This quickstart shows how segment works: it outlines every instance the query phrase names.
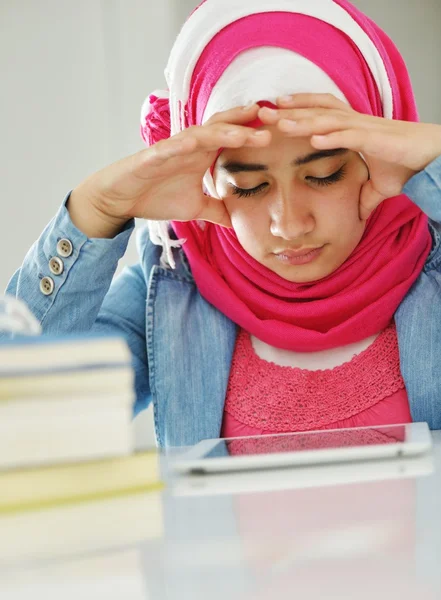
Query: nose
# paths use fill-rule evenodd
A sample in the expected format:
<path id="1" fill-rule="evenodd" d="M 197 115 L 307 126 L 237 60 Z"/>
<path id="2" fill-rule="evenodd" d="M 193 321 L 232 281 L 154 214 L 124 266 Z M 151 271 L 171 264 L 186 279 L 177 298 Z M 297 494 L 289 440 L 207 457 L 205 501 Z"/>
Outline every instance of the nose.
<path id="1" fill-rule="evenodd" d="M 300 197 L 296 197 L 292 194 L 280 194 L 276 200 L 270 207 L 270 230 L 272 235 L 288 241 L 292 241 L 298 239 L 302 239 L 314 230 L 315 225 L 315 221 L 310 208 Z"/>

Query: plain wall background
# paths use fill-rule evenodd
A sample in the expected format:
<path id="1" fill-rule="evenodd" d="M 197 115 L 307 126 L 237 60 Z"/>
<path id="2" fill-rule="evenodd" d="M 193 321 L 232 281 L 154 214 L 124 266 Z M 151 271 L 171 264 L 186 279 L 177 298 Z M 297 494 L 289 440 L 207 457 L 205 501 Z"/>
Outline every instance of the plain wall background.
<path id="1" fill-rule="evenodd" d="M 143 147 L 139 132 L 139 113 L 144 99 L 152 90 L 165 85 L 163 72 L 169 51 L 179 27 L 171 0 L 74 0 L 0 0 L 0 66 L 2 77 L 0 108 L 1 151 L 0 158 L 0 191 L 2 214 L 0 285 L 3 291 L 10 276 L 20 265 L 27 250 L 57 210 L 67 192 L 90 173 Z M 136 262 L 136 254 L 132 243 L 124 263 Z"/>
<path id="2" fill-rule="evenodd" d="M 163 73 L 169 50 L 182 22 L 198 2 L 190 0 L 46 0 L 0 0 L 0 65 L 2 77 L 0 100 L 0 195 L 1 209 L 0 288 L 4 289 L 11 275 L 20 265 L 26 252 L 59 207 L 66 193 L 90 173 L 143 147 L 139 134 L 139 112 L 145 97 L 154 89 L 165 85 Z M 441 0 L 355 0 L 355 4 L 375 20 L 394 40 L 406 60 L 413 80 L 422 120 L 441 123 L 441 78 L 439 74 L 441 9 Z M 133 240 L 120 267 L 137 261 Z M 144 439 L 152 439 L 151 421 L 148 432 Z"/>

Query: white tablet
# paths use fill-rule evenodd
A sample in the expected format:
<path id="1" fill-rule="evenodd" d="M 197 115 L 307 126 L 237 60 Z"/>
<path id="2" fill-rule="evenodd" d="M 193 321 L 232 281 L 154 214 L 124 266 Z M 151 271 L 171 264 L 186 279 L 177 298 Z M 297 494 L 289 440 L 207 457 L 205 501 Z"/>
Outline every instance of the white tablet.
<path id="1" fill-rule="evenodd" d="M 430 451 L 432 444 L 430 431 L 426 423 L 412 423 L 410 424 L 341 429 L 224 439 L 204 440 L 175 459 L 171 468 L 180 473 L 209 473 L 286 467 L 336 463 L 421 455 Z"/>
<path id="2" fill-rule="evenodd" d="M 285 468 L 276 468 L 260 470 L 236 471 L 229 473 L 214 473 L 209 476 L 203 476 L 192 474 L 177 477 L 171 482 L 173 494 L 177 496 L 196 496 L 231 495 L 304 489 L 362 483 L 407 479 L 413 479 L 429 476 L 434 473 L 434 460 L 431 452 L 417 456 L 341 463 L 301 466 L 289 469 Z"/>

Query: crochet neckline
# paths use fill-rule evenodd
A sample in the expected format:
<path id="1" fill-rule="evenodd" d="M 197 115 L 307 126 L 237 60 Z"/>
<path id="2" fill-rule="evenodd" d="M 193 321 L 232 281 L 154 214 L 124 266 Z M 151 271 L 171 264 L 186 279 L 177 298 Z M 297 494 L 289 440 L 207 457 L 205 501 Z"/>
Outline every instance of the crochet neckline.
<path id="1" fill-rule="evenodd" d="M 368 358 L 370 354 L 375 354 L 379 345 L 381 345 L 385 336 L 390 335 L 391 332 L 395 330 L 395 323 L 393 320 L 390 325 L 380 333 L 370 345 L 359 353 L 354 355 L 351 359 L 333 368 L 321 369 L 316 369 L 312 370 L 278 364 L 260 357 L 256 352 L 253 346 L 250 334 L 243 329 L 240 329 L 238 343 L 242 344 L 248 356 L 252 356 L 255 361 L 270 365 L 274 368 L 291 372 L 317 373 L 324 375 L 332 373 L 337 374 L 341 371 L 346 371 L 348 365 L 356 367 L 358 363 L 364 362 Z"/>
<path id="2" fill-rule="evenodd" d="M 380 401 L 405 388 L 400 369 L 398 342 L 395 323 L 393 321 L 374 341 L 370 346 L 347 362 L 332 369 L 314 371 L 277 364 L 261 358 L 255 353 L 249 333 L 241 330 L 237 339 L 227 392 L 225 410 L 240 422 L 249 426 L 273 432 L 297 431 L 324 428 L 333 423 L 353 417 L 372 407 Z"/>

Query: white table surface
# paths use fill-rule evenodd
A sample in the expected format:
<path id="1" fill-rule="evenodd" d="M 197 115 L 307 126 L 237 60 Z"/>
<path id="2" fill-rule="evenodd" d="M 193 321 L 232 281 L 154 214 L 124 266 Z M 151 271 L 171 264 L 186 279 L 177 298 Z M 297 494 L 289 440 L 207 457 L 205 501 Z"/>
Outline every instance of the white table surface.
<path id="1" fill-rule="evenodd" d="M 413 471 L 424 473 L 428 468 L 427 462 L 391 479 L 332 484 L 324 475 L 323 484 L 296 489 L 294 474 L 286 471 L 282 477 L 272 474 L 258 474 L 237 480 L 227 478 L 219 489 L 224 493 L 213 493 L 217 482 L 171 481 L 162 495 L 164 534 L 157 539 L 63 558 L 12 564 L 0 571 L 0 598 L 7 600 L 38 599 L 153 600 L 254 600 L 283 598 L 357 600 L 423 600 L 441 599 L 441 431 L 434 434 L 433 472 L 427 475 L 409 476 Z M 63 536 L 63 526 L 61 522 L 58 530 L 47 534 Z M 372 466 L 363 475 L 372 479 Z"/>

